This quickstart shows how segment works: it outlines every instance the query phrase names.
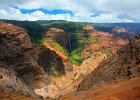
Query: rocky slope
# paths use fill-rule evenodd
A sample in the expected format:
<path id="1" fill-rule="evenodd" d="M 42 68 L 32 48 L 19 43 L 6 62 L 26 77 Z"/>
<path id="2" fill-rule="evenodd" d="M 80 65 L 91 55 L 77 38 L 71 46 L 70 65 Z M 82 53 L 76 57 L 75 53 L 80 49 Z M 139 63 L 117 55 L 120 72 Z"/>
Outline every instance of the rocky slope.
<path id="1" fill-rule="evenodd" d="M 90 25 L 85 25 L 87 26 L 83 27 L 83 34 L 85 41 L 84 45 L 84 49 L 82 53 L 82 57 L 85 59 L 86 59 L 90 57 L 95 56 L 98 52 L 102 52 L 107 54 L 108 56 L 112 56 L 110 55 L 115 54 L 118 49 L 122 46 L 128 43 L 127 39 L 122 39 L 116 36 L 115 36 L 112 34 L 105 32 L 98 31 L 94 29 L 94 27 Z"/>
<path id="2" fill-rule="evenodd" d="M 88 33 L 86 34 L 91 33 L 95 31 L 94 27 L 89 24 L 88 24 L 84 26 L 83 27 L 83 33 Z"/>
<path id="3" fill-rule="evenodd" d="M 118 36 L 125 39 L 130 39 L 137 35 L 135 32 L 131 32 L 128 30 L 122 27 L 120 27 L 116 26 L 112 28 L 111 33 L 116 36 Z"/>
<path id="4" fill-rule="evenodd" d="M 55 89 L 57 90 L 56 95 L 63 95 L 68 94 L 72 92 L 76 91 L 77 88 L 79 84 L 83 78 L 84 77 L 89 74 L 103 61 L 107 59 L 110 55 L 106 53 L 107 50 L 111 50 L 111 54 L 115 54 L 118 48 L 119 48 L 127 43 L 127 40 L 125 40 L 118 38 L 114 38 L 111 34 L 97 31 L 90 25 L 85 25 L 87 26 L 83 27 L 83 39 L 79 41 L 82 41 L 84 45 L 83 51 L 81 52 L 83 56 L 81 56 L 85 59 L 83 62 L 81 66 L 77 66 L 71 63 L 69 57 L 68 57 L 64 54 L 62 49 L 60 47 L 62 46 L 57 44 L 59 43 L 55 41 L 54 38 L 57 35 L 55 34 L 63 34 L 61 29 L 51 28 L 51 31 L 48 31 L 47 34 L 48 35 L 45 40 L 44 43 L 44 45 L 52 50 L 53 50 L 62 58 L 65 65 L 66 74 L 66 75 L 62 77 L 54 78 L 53 79 L 56 83 L 55 87 L 56 86 L 57 86 Z M 74 69 L 70 71 L 68 71 L 66 70 L 68 68 Z M 84 33 L 89 35 L 89 37 L 85 37 Z M 41 91 L 45 91 L 43 90 L 47 87 L 43 88 L 42 87 Z M 59 88 L 60 89 L 57 89 L 58 86 Z M 105 42 L 106 40 L 107 42 L 107 43 Z M 95 47 L 98 46 L 98 48 Z M 89 51 L 90 48 L 90 53 Z M 59 30 L 59 33 L 58 32 Z M 96 40 L 97 39 L 99 40 Z M 97 42 L 98 41 L 100 42 Z"/>
<path id="5" fill-rule="evenodd" d="M 62 29 L 54 28 L 49 28 L 47 32 L 46 31 L 46 36 L 43 43 L 46 46 L 40 45 L 33 45 L 30 39 L 25 30 L 17 26 L 10 24 L 2 23 L 1 21 L 0 26 L 0 60 L 1 72 L 0 74 L 2 78 L 0 82 L 1 87 L 1 91 L 11 91 L 15 92 L 16 91 L 22 91 L 31 95 L 35 96 L 39 95 L 45 97 L 57 98 L 61 95 L 69 94 L 77 90 L 79 84 L 84 77 L 89 74 L 103 61 L 117 52 L 118 48 L 119 48 L 127 43 L 127 40 L 122 39 L 118 38 L 114 38 L 110 33 L 100 32 L 94 29 L 91 25 L 87 25 L 83 27 L 83 33 L 82 38 L 79 38 L 78 42 L 83 42 L 80 45 L 84 47 L 77 50 L 71 53 L 75 53 L 73 57 L 77 58 L 77 52 L 84 61 L 81 66 L 74 65 L 67 54 L 67 49 L 70 44 L 71 39 L 69 37 Z M 58 77 L 51 77 L 53 76 L 60 76 Z M 8 78 L 8 82 L 6 81 Z M 9 84 L 7 84 L 10 83 L 10 87 Z"/>
<path id="6" fill-rule="evenodd" d="M 68 95 L 64 96 L 57 100 L 139 100 L 140 98 L 140 78 L 134 78 L 129 80 L 127 79 L 120 80 L 113 82 L 115 83 L 108 84 L 104 84 L 100 85 L 97 87 L 91 88 L 87 91 L 80 91 L 76 93 L 75 93 L 72 95 Z"/>
<path id="7" fill-rule="evenodd" d="M 14 26 L 14 25 L 1 22 L 0 23 L 0 71 L 1 69 L 0 75 L 1 79 L 0 80 L 0 91 L 5 93 L 10 92 L 19 92 L 17 91 L 25 92 L 35 97 L 37 96 L 34 91 L 35 89 L 44 87 L 51 83 L 51 78 L 50 80 L 49 76 L 58 76 L 65 75 L 65 72 L 64 65 L 61 58 L 53 51 L 52 51 L 44 46 L 34 45 L 32 44 L 30 39 L 25 30 L 17 26 Z"/>
<path id="8" fill-rule="evenodd" d="M 59 98 L 59 100 L 139 100 L 140 98 L 140 36 L 138 36 L 133 39 L 125 46 L 124 46 L 119 50 L 118 50 L 116 54 L 110 58 L 109 58 L 101 63 L 97 66 L 95 67 L 93 61 L 90 65 L 88 61 L 87 62 L 87 67 L 90 66 L 89 68 L 94 68 L 94 69 L 89 75 L 85 76 L 78 87 L 77 91 L 76 91 L 73 93 Z"/>
<path id="9" fill-rule="evenodd" d="M 56 28 L 49 28 L 46 34 L 46 35 L 48 38 L 52 38 L 53 39 L 57 41 L 55 42 L 59 42 L 58 43 L 66 48 L 70 47 L 69 46 L 69 43 L 68 36 L 64 31 L 64 30 Z"/>
<path id="10" fill-rule="evenodd" d="M 83 79 L 79 86 L 78 91 L 84 90 L 88 90 L 89 88 L 94 87 L 97 85 L 104 83 L 110 83 L 118 79 L 127 78 L 131 79 L 129 78 L 139 77 L 140 75 L 140 36 L 137 36 L 128 43 L 129 44 L 125 46 L 118 51 L 116 55 L 110 58 L 103 62 L 89 75 Z"/>
<path id="11" fill-rule="evenodd" d="M 103 32 L 96 31 L 91 25 L 87 25 L 83 27 L 83 33 L 80 34 L 83 34 L 83 38 L 80 40 L 79 41 L 83 43 L 82 45 L 84 46 L 81 51 L 82 52 L 77 52 L 78 54 L 81 53 L 80 55 L 84 60 L 81 66 L 77 66 L 73 64 L 71 62 L 69 57 L 64 54 L 68 51 L 64 51 L 67 49 L 63 49 L 64 45 L 60 44 L 56 39 L 55 37 L 60 38 L 59 36 L 64 34 L 65 36 L 65 32 L 63 30 L 55 28 L 50 28 L 48 32 L 47 31 L 47 36 L 44 42 L 44 45 L 52 50 L 54 50 L 63 60 L 65 66 L 66 74 L 65 76 L 56 78 L 52 78 L 56 83 L 57 84 L 49 87 L 53 87 L 55 88 L 53 89 L 57 91 L 54 93 L 55 97 L 59 97 L 59 95 L 64 95 L 69 94 L 77 90 L 77 88 L 79 84 L 83 78 L 84 77 L 92 72 L 101 62 L 105 60 L 109 57 L 116 53 L 119 48 L 124 45 L 127 44 L 127 40 L 116 37 L 115 37 L 111 34 Z M 48 95 L 47 93 L 43 92 L 48 87 L 45 87 L 36 91 L 42 91 L 42 95 Z M 66 43 L 65 40 L 69 41 L 66 39 L 62 39 L 63 43 Z M 73 55 L 73 57 L 77 57 L 77 53 L 76 55 Z M 67 69 L 71 69 L 72 70 L 67 70 Z"/>
<path id="12" fill-rule="evenodd" d="M 69 48 L 69 37 L 64 31 L 64 30 L 56 28 L 49 28 L 47 32 L 46 33 L 46 38 L 44 39 L 44 43 L 43 43 L 46 47 L 55 52 L 62 58 L 65 68 L 66 71 L 72 71 L 72 64 L 67 55 L 67 51 L 68 53 L 67 49 Z"/>

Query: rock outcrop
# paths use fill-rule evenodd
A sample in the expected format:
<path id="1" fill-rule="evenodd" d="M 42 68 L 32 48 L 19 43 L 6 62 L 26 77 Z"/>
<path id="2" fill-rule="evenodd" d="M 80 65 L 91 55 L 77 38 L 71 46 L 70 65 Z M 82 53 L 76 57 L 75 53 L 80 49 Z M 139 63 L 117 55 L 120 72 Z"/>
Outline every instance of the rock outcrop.
<path id="1" fill-rule="evenodd" d="M 70 46 L 70 41 L 72 40 L 69 40 L 69 36 L 64 32 L 64 30 L 56 28 L 49 28 L 47 32 L 46 33 L 46 37 L 43 44 L 48 48 L 53 51 L 57 53 L 59 56 L 60 57 L 61 57 L 65 66 L 65 71 L 72 71 L 72 63 L 69 59 L 68 55 L 67 54 L 68 51 L 66 50 L 68 50 Z"/>
<path id="2" fill-rule="evenodd" d="M 67 34 L 64 34 L 66 33 L 62 30 L 57 28 L 49 28 L 47 33 L 46 34 L 48 38 L 52 38 L 53 39 L 61 45 L 65 47 L 66 48 L 70 47 L 69 46 L 69 40 Z"/>
<path id="3" fill-rule="evenodd" d="M 116 55 L 110 58 L 103 62 L 89 75 L 83 79 L 79 86 L 78 91 L 87 90 L 92 87 L 93 87 L 102 83 L 110 83 L 118 79 L 126 78 L 131 79 L 129 78 L 139 77 L 140 75 L 140 36 L 137 36 L 128 43 L 129 44 L 125 46 L 118 51 Z"/>
<path id="4" fill-rule="evenodd" d="M 117 26 L 113 28 L 111 32 L 113 35 L 118 36 L 125 39 L 130 39 L 137 35 L 136 33 L 128 31 L 128 30 L 122 27 L 119 27 Z"/>
<path id="5" fill-rule="evenodd" d="M 82 65 L 78 68 L 80 68 L 79 71 L 80 72 L 85 76 L 91 73 L 101 62 L 107 59 L 107 55 L 105 53 L 97 52 L 99 53 L 94 56 L 83 61 Z"/>
<path id="6" fill-rule="evenodd" d="M 1 93 L 3 91 L 11 91 L 16 92 L 20 91 L 22 92 L 26 92 L 32 95 L 32 94 L 36 95 L 35 94 L 33 90 L 37 88 L 42 88 L 43 84 L 45 86 L 48 84 L 50 84 L 51 80 L 49 77 L 49 75 L 58 76 L 65 75 L 65 72 L 64 65 L 61 58 L 53 51 L 52 51 L 44 46 L 34 45 L 32 44 L 30 39 L 25 30 L 17 26 L 14 26 L 14 25 L 1 22 L 0 23 L 0 71 L 1 80 L 0 78 Z"/>
<path id="7" fill-rule="evenodd" d="M 120 47 L 128 43 L 128 40 L 127 39 L 123 39 L 117 36 L 115 36 L 112 34 L 105 32 L 98 31 L 93 28 L 93 26 L 89 25 L 88 26 L 92 29 L 90 30 L 94 30 L 95 31 L 91 31 L 83 34 L 87 34 L 88 36 L 88 38 L 85 37 L 84 40 L 85 38 L 84 48 L 82 54 L 82 56 L 84 60 L 91 57 L 91 58 L 93 57 L 100 52 L 102 52 L 106 54 L 108 56 L 110 56 L 116 53 L 119 48 L 122 48 Z M 88 25 L 84 26 L 87 27 L 87 26 Z M 83 29 L 85 29 L 84 27 Z"/>
<path id="8" fill-rule="evenodd" d="M 84 34 L 91 33 L 95 31 L 96 31 L 92 25 L 88 24 L 83 27 L 83 32 Z"/>

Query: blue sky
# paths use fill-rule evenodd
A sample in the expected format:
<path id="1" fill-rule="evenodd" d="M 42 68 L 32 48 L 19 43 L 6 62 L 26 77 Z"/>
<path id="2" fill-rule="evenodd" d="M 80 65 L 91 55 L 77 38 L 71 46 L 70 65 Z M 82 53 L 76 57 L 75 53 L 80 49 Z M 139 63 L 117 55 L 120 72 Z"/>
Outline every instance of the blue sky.
<path id="1" fill-rule="evenodd" d="M 139 4 L 140 0 L 129 0 L 129 3 L 128 0 L 0 0 L 0 17 L 1 19 L 20 20 L 32 20 L 30 21 L 39 20 L 63 20 L 81 22 L 95 22 L 99 23 L 110 22 L 140 22 L 140 8 Z"/>
<path id="2" fill-rule="evenodd" d="M 57 9 L 49 10 L 41 8 L 37 8 L 39 9 L 19 9 L 21 12 L 22 13 L 24 14 L 31 13 L 38 11 L 44 12 L 46 14 L 55 14 L 53 15 L 60 14 L 71 14 L 69 15 L 74 16 L 74 13 L 72 11 L 68 10 Z"/>
<path id="3" fill-rule="evenodd" d="M 30 14 L 37 11 L 40 11 L 46 14 L 55 14 L 53 15 L 60 14 L 71 14 L 69 15 L 74 16 L 74 13 L 73 12 L 69 10 L 59 9 L 54 9 L 50 10 L 42 8 L 32 9 L 21 9 L 17 7 L 12 7 L 11 5 L 12 8 L 20 10 L 21 13 L 24 14 Z"/>
<path id="4" fill-rule="evenodd" d="M 101 13 L 97 12 L 93 13 L 95 14 L 89 15 L 92 17 L 96 17 L 100 16 Z"/>

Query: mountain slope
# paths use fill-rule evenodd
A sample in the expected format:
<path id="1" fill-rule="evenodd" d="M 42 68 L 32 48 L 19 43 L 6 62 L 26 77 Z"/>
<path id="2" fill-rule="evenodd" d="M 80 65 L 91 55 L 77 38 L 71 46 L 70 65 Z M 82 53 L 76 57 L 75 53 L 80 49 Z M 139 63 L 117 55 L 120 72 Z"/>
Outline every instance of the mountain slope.
<path id="1" fill-rule="evenodd" d="M 131 32 L 127 29 L 122 27 L 119 27 L 115 26 L 115 28 L 114 26 L 111 32 L 113 35 L 118 36 L 125 39 L 131 39 L 138 34 L 134 33 L 136 32 Z"/>
<path id="2" fill-rule="evenodd" d="M 75 24 L 63 21 L 65 22 L 53 22 L 45 23 L 49 26 L 44 25 L 43 28 L 48 28 L 43 38 L 42 44 L 46 46 L 32 44 L 30 38 L 27 34 L 26 30 L 14 25 L 5 23 L 0 23 L 1 28 L 0 29 L 0 45 L 1 43 L 0 52 L 0 67 L 2 71 L 0 74 L 2 77 L 1 83 L 2 87 L 1 91 L 8 91 L 17 91 L 19 90 L 31 94 L 35 95 L 37 94 L 46 98 L 46 97 L 57 98 L 61 95 L 69 94 L 76 90 L 83 77 L 84 78 L 83 82 L 79 85 L 79 90 L 85 90 L 93 86 L 91 80 L 93 78 L 85 79 L 85 76 L 91 73 L 95 68 L 97 75 L 97 83 L 105 79 L 108 83 L 115 77 L 120 74 L 111 71 L 115 69 L 112 66 L 109 70 L 108 67 L 99 68 L 99 72 L 96 67 L 103 61 L 112 56 L 108 62 L 113 66 L 112 59 L 118 59 L 118 56 L 112 57 L 113 54 L 116 54 L 117 50 L 129 42 L 125 39 L 121 39 L 121 38 L 105 32 L 97 31 L 94 27 L 90 25 L 85 25 L 83 28 L 83 32 L 80 28 L 76 29 Z M 11 83 L 9 89 L 9 84 L 6 83 L 6 77 L 9 81 L 7 82 Z M 131 74 L 130 71 L 125 70 L 124 74 L 125 73 Z M 33 22 L 26 22 L 28 23 L 27 27 L 29 24 Z M 110 76 L 110 73 L 114 73 L 112 76 Z M 119 59 L 116 64 L 120 63 Z M 10 76 L 6 75 L 10 72 Z M 103 78 L 99 76 L 103 74 Z M 64 30 L 60 28 L 63 26 Z M 122 53 L 121 56 L 126 53 Z M 80 64 L 82 66 L 76 66 Z M 35 27 L 30 28 L 34 29 Z M 70 30 L 74 28 L 74 30 Z M 123 50 L 126 51 L 128 50 Z"/>
<path id="3" fill-rule="evenodd" d="M 27 32 L 31 39 L 31 41 L 37 44 L 42 44 L 44 36 L 45 36 L 45 33 L 47 29 L 46 29 L 42 26 L 36 22 L 34 21 L 23 21 L 9 20 L 2 20 L 3 22 L 10 23 L 12 24 L 23 28 L 26 29 Z"/>
<path id="4" fill-rule="evenodd" d="M 1 79 L 0 80 L 0 92 L 4 93 L 15 92 L 24 92 L 34 97 L 38 97 L 37 96 L 34 91 L 35 89 L 44 87 L 51 83 L 53 84 L 52 80 L 50 78 L 50 76 L 60 76 L 65 75 L 65 71 L 63 62 L 61 58 L 53 51 L 52 51 L 44 46 L 38 45 L 33 45 L 27 33 L 24 29 L 14 25 L 1 22 L 0 23 L 0 71 L 1 69 L 0 75 Z"/>
<path id="5" fill-rule="evenodd" d="M 59 98 L 58 100 L 139 100 L 140 98 L 140 36 L 138 36 L 133 39 L 125 46 L 124 46 L 112 57 L 104 61 L 92 71 L 90 75 L 85 76 L 78 87 L 77 91 L 76 91 L 73 93 Z"/>
<path id="6" fill-rule="evenodd" d="M 80 84 L 78 89 L 79 91 L 83 90 L 87 90 L 92 87 L 93 87 L 102 83 L 109 83 L 114 81 L 118 79 L 124 78 L 128 78 L 139 77 L 140 73 L 140 36 L 137 36 L 129 42 L 129 44 L 125 46 L 118 51 L 116 55 L 111 58 L 108 59 L 100 64 L 91 74 L 84 78 Z"/>

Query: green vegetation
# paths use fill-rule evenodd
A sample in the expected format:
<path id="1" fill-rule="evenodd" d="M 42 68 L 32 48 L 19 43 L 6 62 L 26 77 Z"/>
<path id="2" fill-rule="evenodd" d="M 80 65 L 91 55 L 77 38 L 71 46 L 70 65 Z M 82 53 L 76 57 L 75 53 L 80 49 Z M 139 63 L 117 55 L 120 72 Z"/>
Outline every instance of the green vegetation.
<path id="1" fill-rule="evenodd" d="M 100 43 L 99 39 L 95 37 L 94 39 L 93 37 L 93 42 L 96 43 Z"/>
<path id="2" fill-rule="evenodd" d="M 45 38 L 37 39 L 39 38 L 34 38 L 33 42 L 36 44 L 44 45 L 43 44 L 45 40 Z"/>
<path id="3" fill-rule="evenodd" d="M 79 66 L 82 64 L 83 60 L 81 56 L 82 50 L 83 50 L 84 42 L 83 41 L 79 41 L 77 44 L 77 48 L 71 51 L 69 57 L 73 63 L 74 63 Z"/>
<path id="4" fill-rule="evenodd" d="M 63 53 L 67 56 L 69 55 L 69 53 L 66 48 L 65 48 L 57 42 L 54 40 L 48 38 L 48 39 L 45 40 L 48 44 L 54 47 L 55 47 L 55 49 Z"/>
<path id="5" fill-rule="evenodd" d="M 55 41 L 52 42 L 55 44 L 56 49 L 62 52 L 69 57 L 71 61 L 77 65 L 81 65 L 83 61 L 81 55 L 81 51 L 82 53 L 84 41 L 81 41 L 82 37 L 82 27 L 84 26 L 78 23 L 72 22 L 61 20 L 56 20 L 54 21 L 37 21 L 37 23 L 41 24 L 43 26 L 47 29 L 52 27 L 57 28 L 64 30 L 67 35 L 71 37 L 71 44 L 72 48 L 65 48 L 61 45 Z"/>
<path id="6" fill-rule="evenodd" d="M 48 39 L 46 40 L 48 44 L 53 45 L 54 48 L 55 46 L 55 49 L 61 52 L 70 58 L 71 61 L 75 64 L 79 66 L 82 64 L 83 60 L 81 56 L 82 51 L 83 49 L 84 41 L 82 41 L 82 40 L 75 44 L 76 46 L 76 48 L 71 50 L 69 50 L 65 48 L 54 40 Z"/>
<path id="7" fill-rule="evenodd" d="M 25 29 L 31 38 L 31 39 L 34 43 L 41 44 L 42 44 L 43 40 L 43 39 L 45 36 L 46 29 L 42 26 L 36 22 L 32 21 L 23 21 L 9 20 L 2 20 L 3 22 L 10 23 L 17 26 L 22 27 Z"/>
<path id="8" fill-rule="evenodd" d="M 48 29 L 48 28 L 52 27 L 61 29 L 65 31 L 68 35 L 72 35 L 76 33 L 81 33 L 82 29 L 82 25 L 74 22 L 65 21 L 61 21 L 57 20 L 59 21 L 46 21 L 46 23 L 43 21 L 36 21 L 39 23 L 43 26 Z"/>
<path id="9" fill-rule="evenodd" d="M 104 32 L 108 32 L 111 33 L 112 29 L 116 26 L 123 27 L 127 29 L 128 29 L 133 32 L 140 33 L 139 26 L 140 28 L 140 23 L 91 23 L 94 27 L 96 30 Z M 85 22 L 84 24 L 86 24 Z"/>
<path id="10" fill-rule="evenodd" d="M 113 55 L 112 50 L 110 49 L 108 49 L 104 52 L 106 53 L 108 57 L 112 57 Z"/>
<path id="11" fill-rule="evenodd" d="M 99 44 L 100 42 L 100 40 L 95 36 L 93 37 L 88 41 L 94 42 L 95 44 Z"/>
<path id="12" fill-rule="evenodd" d="M 83 25 L 78 23 L 62 20 L 47 20 L 43 21 L 45 20 L 33 21 L 23 21 L 7 20 L 2 20 L 2 21 L 16 25 L 20 27 L 22 27 L 27 30 L 27 32 L 31 38 L 31 40 L 36 44 L 40 44 L 41 46 L 44 42 L 45 39 L 49 44 L 50 44 L 54 46 L 56 50 L 60 51 L 70 58 L 70 60 L 74 63 L 78 65 L 81 65 L 82 61 L 83 61 L 81 55 L 82 49 L 83 51 L 83 46 L 84 42 L 89 42 L 86 40 L 82 40 L 82 29 Z M 71 37 L 71 44 L 72 48 L 66 48 L 59 44 L 55 39 L 53 40 L 49 39 L 46 40 L 46 30 L 47 32 L 48 28 L 53 28 L 51 27 L 56 28 L 58 28 L 64 30 L 67 35 Z"/>
<path id="13" fill-rule="evenodd" d="M 82 52 L 84 47 L 84 43 L 88 43 L 93 42 L 91 43 L 99 44 L 100 42 L 100 40 L 95 36 L 91 38 L 89 38 L 89 35 L 87 31 L 84 35 L 84 40 L 83 38 L 82 29 L 85 24 L 88 24 L 86 23 L 79 23 L 62 20 L 48 20 L 30 21 L 24 21 L 6 20 L 0 20 L 1 21 L 2 21 L 16 25 L 20 27 L 22 27 L 27 30 L 27 32 L 31 38 L 32 42 L 36 43 L 34 44 L 38 44 L 42 45 L 44 43 L 44 39 L 46 41 L 57 50 L 60 51 L 70 58 L 71 61 L 77 65 L 81 65 L 83 61 L 82 56 L 81 58 L 81 54 Z M 48 29 L 49 28 L 53 28 L 51 27 L 61 29 L 65 31 L 66 35 L 70 37 L 71 48 L 70 49 L 68 45 L 68 47 L 64 47 L 55 40 L 57 39 L 52 40 L 47 38 L 46 40 L 46 33 Z M 107 32 L 111 32 L 111 31 L 114 26 L 118 26 L 123 27 L 121 26 L 128 28 L 129 26 L 134 27 L 131 29 L 134 29 L 137 25 L 137 27 L 135 30 L 139 32 L 139 28 L 140 24 L 136 25 L 132 24 L 134 23 L 128 25 L 128 23 L 115 23 L 117 24 L 109 23 L 111 24 L 103 23 L 89 23 L 93 25 L 96 30 Z M 105 53 L 110 57 L 112 56 L 112 52 L 111 49 L 107 49 L 106 51 L 106 48 L 102 47 L 102 50 L 105 50 Z M 90 52 L 90 49 L 89 50 Z"/>

